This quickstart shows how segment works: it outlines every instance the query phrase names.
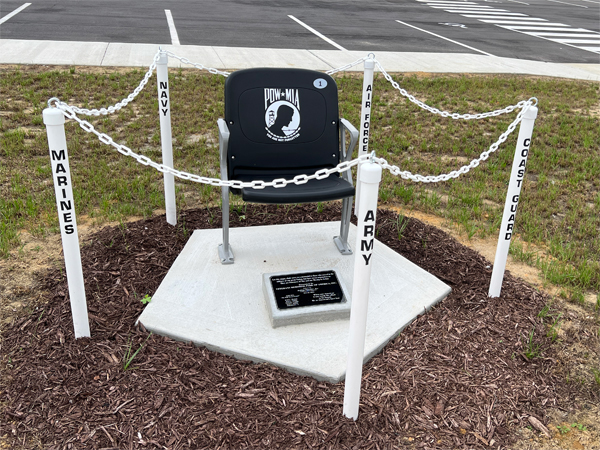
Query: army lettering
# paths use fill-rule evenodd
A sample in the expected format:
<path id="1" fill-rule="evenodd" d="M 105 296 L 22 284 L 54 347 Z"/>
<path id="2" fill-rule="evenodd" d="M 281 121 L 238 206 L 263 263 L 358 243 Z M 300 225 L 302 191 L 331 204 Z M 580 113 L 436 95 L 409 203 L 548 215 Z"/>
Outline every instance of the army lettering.
<path id="1" fill-rule="evenodd" d="M 375 216 L 374 211 L 372 210 L 368 210 L 365 216 L 363 229 L 363 233 L 361 237 L 361 246 L 360 250 L 363 258 L 365 262 L 365 265 L 369 265 L 374 245 Z"/>

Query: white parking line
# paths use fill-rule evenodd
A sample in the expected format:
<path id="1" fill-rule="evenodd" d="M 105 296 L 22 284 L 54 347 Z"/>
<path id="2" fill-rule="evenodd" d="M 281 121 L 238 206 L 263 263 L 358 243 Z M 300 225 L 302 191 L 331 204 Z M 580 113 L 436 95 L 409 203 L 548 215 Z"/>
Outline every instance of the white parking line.
<path id="1" fill-rule="evenodd" d="M 540 22 L 547 22 L 546 19 L 526 17 L 524 18 L 516 17 L 518 18 L 514 18 L 510 18 L 492 19 L 493 20 L 486 19 L 482 19 L 479 21 L 486 23 L 496 23 L 513 24 L 511 23 L 517 24 L 526 22 L 532 24 Z"/>
<path id="2" fill-rule="evenodd" d="M 475 2 L 452 1 L 440 0 L 416 0 L 417 2 L 431 4 L 474 4 L 478 4 Z"/>
<path id="3" fill-rule="evenodd" d="M 166 9 L 165 8 L 165 12 L 169 29 L 172 42 L 172 45 L 180 45 L 180 43 L 171 12 L 170 10 Z"/>
<path id="4" fill-rule="evenodd" d="M 563 32 L 566 30 L 563 28 L 548 27 L 530 26 L 509 26 L 497 25 L 500 27 L 516 31 L 523 30 L 532 30 L 527 32 L 527 33 L 535 31 L 552 31 Z M 570 29 L 568 30 L 579 32 L 584 32 L 589 30 L 583 29 Z"/>
<path id="5" fill-rule="evenodd" d="M 21 6 L 5 16 L 1 19 L 0 20 L 0 24 L 4 23 L 5 22 L 26 8 L 32 4 L 30 3 L 26 3 Z"/>
<path id="6" fill-rule="evenodd" d="M 474 10 L 497 11 L 506 11 L 508 10 L 501 9 L 497 9 L 487 6 L 481 6 L 477 5 L 469 6 L 449 5 L 445 5 L 429 4 L 430 7 L 437 9 L 453 9 L 470 10 Z"/>
<path id="7" fill-rule="evenodd" d="M 344 51 L 348 51 L 346 49 L 338 44 L 332 40 L 328 38 L 316 30 L 301 21 L 292 15 L 288 15 L 289 19 L 290 18 L 308 30 L 314 34 L 327 42 L 340 50 Z"/>
<path id="8" fill-rule="evenodd" d="M 470 18 L 487 19 L 498 19 L 500 20 L 505 19 L 503 20 L 509 19 L 520 20 L 518 19 L 525 20 L 533 20 L 528 16 L 524 14 L 522 14 L 523 18 L 512 16 L 507 16 L 487 15 L 481 16 L 477 15 L 465 14 L 460 14 L 461 16 Z"/>
<path id="9" fill-rule="evenodd" d="M 507 0 L 509 1 L 522 4 L 526 5 L 530 5 L 531 4 L 515 0 Z"/>
<path id="10" fill-rule="evenodd" d="M 524 22 L 516 21 L 505 21 L 485 20 L 481 20 L 482 22 L 503 25 L 526 25 L 549 26 L 558 26 L 571 27 L 566 24 L 557 23 L 539 22 L 530 22 L 522 21 Z"/>
<path id="11" fill-rule="evenodd" d="M 569 44 L 599 44 L 600 42 L 598 39 L 593 39 L 588 40 L 580 39 L 555 39 L 559 42 Z"/>
<path id="12" fill-rule="evenodd" d="M 578 49 L 582 50 L 596 53 L 600 53 L 600 47 L 581 46 L 559 41 L 554 38 L 551 38 L 538 35 L 535 31 L 529 31 L 517 30 L 513 30 L 514 31 L 519 33 L 546 40 L 568 46 Z M 556 31 L 562 31 L 564 30 L 556 29 Z"/>
<path id="13" fill-rule="evenodd" d="M 542 32 L 540 33 L 534 33 L 538 36 L 549 37 L 553 37 L 582 38 L 588 38 L 597 40 L 600 45 L 600 34 L 591 34 L 593 33 L 586 34 L 566 33 L 562 33 Z"/>
<path id="14" fill-rule="evenodd" d="M 483 54 L 490 56 L 495 56 L 491 54 L 477 49 L 461 43 L 450 39 L 420 28 L 414 26 L 398 20 L 396 20 L 396 22 L 429 34 L 456 44 L 470 49 Z"/>
<path id="15" fill-rule="evenodd" d="M 587 8 L 589 7 L 580 5 L 569 3 L 563 2 L 556 0 L 546 0 L 549 1 L 559 3 L 572 6 L 580 7 L 588 9 Z"/>
<path id="16" fill-rule="evenodd" d="M 449 8 L 448 12 L 459 13 L 465 13 L 477 15 L 478 14 L 483 15 L 490 14 L 490 12 L 484 10 L 480 11 L 450 10 Z M 502 12 L 491 12 L 492 15 L 497 16 L 526 16 L 528 15 L 522 13 Z"/>

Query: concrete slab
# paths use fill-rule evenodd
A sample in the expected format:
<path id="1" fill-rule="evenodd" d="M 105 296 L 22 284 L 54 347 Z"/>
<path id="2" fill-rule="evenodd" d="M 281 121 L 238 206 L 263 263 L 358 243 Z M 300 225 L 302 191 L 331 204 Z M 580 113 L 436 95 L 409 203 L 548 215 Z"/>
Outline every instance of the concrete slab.
<path id="1" fill-rule="evenodd" d="M 204 46 L 184 46 L 164 45 L 163 48 L 170 51 L 179 56 L 187 59 L 194 63 L 199 63 L 209 68 L 213 68 L 221 70 L 226 69 L 226 67 L 214 47 Z M 169 57 L 169 66 L 173 66 L 187 68 L 193 68 L 193 66 L 181 63 L 181 61 L 173 57 Z"/>
<path id="2" fill-rule="evenodd" d="M 34 40 L 30 41 L 8 40 L 0 40 L 0 63 L 27 64 L 60 65 L 93 65 L 100 66 L 108 44 L 103 42 L 78 42 Z"/>
<path id="3" fill-rule="evenodd" d="M 383 52 L 379 51 L 374 54 L 388 72 L 481 73 L 503 73 L 536 75 L 600 81 L 600 64 L 563 64 L 495 57 L 469 53 L 450 53 Z M 19 40 L 0 39 L 0 64 L 23 64 L 119 66 L 148 67 L 159 45 L 147 44 L 66 41 Z M 248 48 L 186 45 L 181 46 L 163 45 L 168 49 L 195 62 L 222 70 L 231 70 L 255 67 L 297 67 L 324 71 L 342 66 L 368 54 L 371 50 L 356 51 Z M 181 63 L 171 57 L 169 65 L 178 68 Z M 362 71 L 362 64 L 350 70 Z"/>
<path id="4" fill-rule="evenodd" d="M 221 60 L 224 68 L 235 70 L 239 69 L 261 67 L 280 67 L 303 68 L 317 70 L 329 70 L 331 67 L 307 50 L 291 49 L 272 49 L 250 48 L 228 47 L 213 47 L 215 51 Z"/>
<path id="5" fill-rule="evenodd" d="M 152 62 L 153 58 L 157 52 L 159 46 L 151 44 L 110 43 L 107 48 L 101 64 L 103 66 L 114 66 L 118 67 L 125 66 L 148 68 Z M 179 64 L 169 64 L 169 66 L 178 67 Z M 169 63 L 175 62 L 179 63 L 178 60 L 169 61 Z"/>
<path id="6" fill-rule="evenodd" d="M 213 350 L 256 362 L 268 362 L 296 373 L 332 382 L 339 382 L 345 376 L 349 320 L 302 324 L 272 328 L 262 290 L 262 273 L 335 269 L 351 293 L 354 256 L 341 256 L 332 240 L 339 230 L 339 222 L 324 223 L 232 228 L 230 238 L 236 260 L 234 265 L 221 265 L 216 248 L 221 241 L 221 229 L 195 231 L 139 319 L 149 331 L 184 341 L 190 341 Z M 410 262 L 380 242 L 375 242 L 364 361 L 369 359 L 416 317 L 448 295 L 450 288 L 435 277 Z M 349 242 L 356 242 L 356 227 L 351 225 Z"/>

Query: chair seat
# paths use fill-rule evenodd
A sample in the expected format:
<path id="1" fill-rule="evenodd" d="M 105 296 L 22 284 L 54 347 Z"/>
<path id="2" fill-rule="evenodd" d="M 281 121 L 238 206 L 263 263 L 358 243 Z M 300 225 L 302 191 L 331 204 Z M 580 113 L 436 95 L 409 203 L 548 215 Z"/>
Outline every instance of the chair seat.
<path id="1" fill-rule="evenodd" d="M 241 194 L 244 201 L 255 203 L 271 203 L 275 204 L 294 203 L 305 203 L 327 201 L 335 200 L 354 196 L 355 190 L 351 183 L 345 180 L 337 174 L 333 174 L 328 177 L 320 180 L 314 179 L 300 185 L 290 184 L 281 188 L 267 187 L 263 189 L 241 188 Z M 244 181 L 251 181 L 257 179 L 261 179 L 265 181 L 271 181 L 275 178 L 242 176 L 237 179 Z"/>

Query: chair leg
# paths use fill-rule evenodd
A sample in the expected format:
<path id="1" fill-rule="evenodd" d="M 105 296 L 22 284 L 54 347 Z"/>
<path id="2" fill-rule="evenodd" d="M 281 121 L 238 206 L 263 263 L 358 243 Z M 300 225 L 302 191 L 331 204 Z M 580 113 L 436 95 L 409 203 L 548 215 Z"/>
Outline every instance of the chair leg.
<path id="1" fill-rule="evenodd" d="M 344 255 L 351 255 L 352 253 L 351 249 L 348 243 L 348 238 L 350 221 L 351 217 L 351 209 L 353 197 L 343 198 L 342 209 L 341 221 L 340 228 L 340 236 L 334 237 L 334 241 L 339 251 Z"/>
<path id="2" fill-rule="evenodd" d="M 218 245 L 218 251 L 220 259 L 222 264 L 234 264 L 234 256 L 231 247 L 229 243 L 229 187 L 222 187 L 222 217 L 223 239 L 223 243 Z"/>

